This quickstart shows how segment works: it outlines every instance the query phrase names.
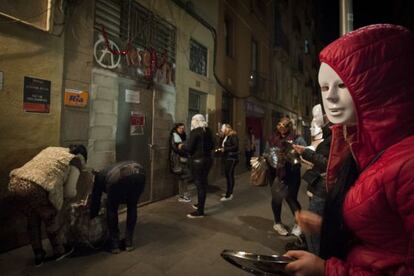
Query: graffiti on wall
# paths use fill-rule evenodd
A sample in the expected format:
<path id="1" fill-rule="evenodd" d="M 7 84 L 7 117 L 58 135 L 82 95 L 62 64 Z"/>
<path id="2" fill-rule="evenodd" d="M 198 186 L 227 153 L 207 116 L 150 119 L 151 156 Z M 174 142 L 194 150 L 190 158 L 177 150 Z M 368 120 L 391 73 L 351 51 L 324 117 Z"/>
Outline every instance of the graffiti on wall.
<path id="1" fill-rule="evenodd" d="M 143 77 L 147 82 L 170 85 L 174 85 L 175 69 L 174 64 L 170 63 L 166 52 L 160 54 L 154 48 L 140 49 L 135 47 L 128 41 L 126 50 L 120 50 L 120 48 L 116 42 L 101 35 L 99 35 L 94 46 L 94 57 L 97 64 L 101 67 L 121 72 L 125 71 L 129 75 L 133 74 L 137 77 Z M 130 69 L 134 69 L 132 74 Z"/>

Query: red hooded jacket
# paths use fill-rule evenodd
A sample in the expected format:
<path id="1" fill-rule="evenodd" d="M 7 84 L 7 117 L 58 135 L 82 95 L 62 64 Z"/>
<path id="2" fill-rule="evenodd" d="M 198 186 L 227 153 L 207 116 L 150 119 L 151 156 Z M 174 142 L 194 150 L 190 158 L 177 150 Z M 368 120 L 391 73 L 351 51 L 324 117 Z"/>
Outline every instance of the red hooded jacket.
<path id="1" fill-rule="evenodd" d="M 382 24 L 364 27 L 342 37 L 327 46 L 320 54 L 320 61 L 331 66 L 340 77 L 349 90 L 355 105 L 357 117 L 356 127 L 346 129 L 346 138 L 344 126 L 336 125 L 332 128 L 332 140 L 330 157 L 327 172 L 327 187 L 332 187 L 344 156 L 351 151 L 356 161 L 361 174 L 354 185 L 346 195 L 343 207 L 344 222 L 357 241 L 348 254 L 346 260 L 331 258 L 326 261 L 325 275 L 414 275 L 414 35 L 404 28 L 399 26 Z M 370 164 L 377 156 L 382 153 L 376 161 Z"/>

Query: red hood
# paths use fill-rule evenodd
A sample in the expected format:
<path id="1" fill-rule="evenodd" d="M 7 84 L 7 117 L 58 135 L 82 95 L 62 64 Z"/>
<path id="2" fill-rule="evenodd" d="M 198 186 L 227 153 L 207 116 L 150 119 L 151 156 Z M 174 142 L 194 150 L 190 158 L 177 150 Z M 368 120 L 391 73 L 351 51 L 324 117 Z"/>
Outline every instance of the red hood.
<path id="1" fill-rule="evenodd" d="M 406 29 L 400 26 L 383 24 L 364 27 L 349 33 L 335 41 L 322 50 L 320 54 L 320 61 L 331 66 L 340 77 L 349 90 L 355 104 L 357 116 L 357 125 L 354 131 L 348 130 L 354 134 L 351 140 L 345 142 L 342 126 L 337 125 L 332 128 L 333 132 L 331 154 L 327 172 L 327 181 L 328 187 L 333 183 L 337 171 L 340 167 L 342 157 L 351 149 L 361 171 L 363 170 L 378 153 L 414 133 L 414 74 L 414 35 Z"/>

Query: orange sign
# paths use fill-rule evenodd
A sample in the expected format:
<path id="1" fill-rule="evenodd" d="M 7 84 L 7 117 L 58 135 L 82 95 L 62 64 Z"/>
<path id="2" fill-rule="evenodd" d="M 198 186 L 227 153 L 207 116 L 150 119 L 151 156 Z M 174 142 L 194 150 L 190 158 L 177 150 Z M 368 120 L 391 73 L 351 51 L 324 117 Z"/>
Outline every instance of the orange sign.
<path id="1" fill-rule="evenodd" d="M 66 106 L 81 107 L 86 107 L 88 103 L 89 92 L 85 91 L 81 91 L 72 89 L 65 89 L 64 99 L 64 103 Z"/>

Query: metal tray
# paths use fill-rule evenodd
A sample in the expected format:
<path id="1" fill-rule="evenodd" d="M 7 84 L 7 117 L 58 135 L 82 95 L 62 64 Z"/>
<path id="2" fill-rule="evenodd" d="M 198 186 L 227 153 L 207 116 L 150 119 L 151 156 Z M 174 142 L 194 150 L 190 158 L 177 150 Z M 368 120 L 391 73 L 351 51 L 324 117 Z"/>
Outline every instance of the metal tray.
<path id="1" fill-rule="evenodd" d="M 287 256 L 270 255 L 260 255 L 252 253 L 242 252 L 244 251 L 223 250 L 221 255 L 225 260 L 239 268 L 255 275 L 284 275 L 284 267 L 290 262 L 295 260 Z"/>

